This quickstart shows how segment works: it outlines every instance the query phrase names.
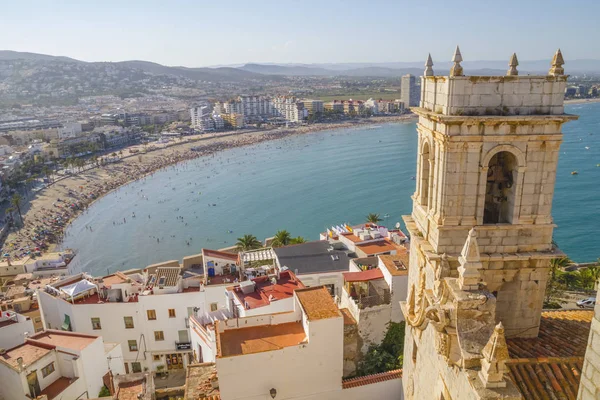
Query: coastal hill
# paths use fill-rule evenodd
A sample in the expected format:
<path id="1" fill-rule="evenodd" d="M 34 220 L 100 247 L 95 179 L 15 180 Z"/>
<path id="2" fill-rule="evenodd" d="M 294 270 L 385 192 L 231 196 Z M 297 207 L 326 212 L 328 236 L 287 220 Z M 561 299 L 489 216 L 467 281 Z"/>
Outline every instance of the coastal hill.
<path id="1" fill-rule="evenodd" d="M 364 87 L 370 86 L 373 79 L 381 81 L 375 89 L 376 94 L 388 87 L 398 86 L 400 77 L 406 74 L 421 75 L 424 62 L 305 64 L 250 63 L 243 65 L 229 65 L 194 68 L 179 66 L 169 66 L 141 60 L 134 60 L 115 62 L 86 62 L 67 57 L 6 50 L 0 50 L 0 106 L 8 107 L 20 104 L 53 105 L 75 105 L 81 96 L 116 95 L 123 97 L 133 97 L 156 93 L 183 98 L 196 99 L 200 96 L 211 98 L 231 97 L 241 93 L 284 93 L 302 88 L 309 93 L 314 93 L 314 87 L 322 87 L 323 82 L 333 88 L 352 87 L 359 83 Z M 505 75 L 508 61 L 464 61 L 463 66 L 467 75 Z M 566 68 L 573 78 L 582 73 L 588 76 L 600 75 L 600 60 L 570 60 Z M 519 68 L 521 74 L 547 74 L 549 60 L 521 61 Z M 444 75 L 450 69 L 451 63 L 434 60 L 434 71 Z M 316 83 L 312 89 L 310 83 Z"/>

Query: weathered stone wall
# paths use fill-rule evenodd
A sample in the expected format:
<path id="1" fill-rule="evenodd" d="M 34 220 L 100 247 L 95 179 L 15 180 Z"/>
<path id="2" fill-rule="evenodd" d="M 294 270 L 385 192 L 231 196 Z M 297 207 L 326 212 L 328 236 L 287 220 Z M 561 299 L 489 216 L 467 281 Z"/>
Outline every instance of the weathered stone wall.
<path id="1" fill-rule="evenodd" d="M 494 112 L 505 115 L 558 114 L 563 114 L 564 93 L 567 80 L 567 76 L 449 76 L 430 76 L 422 78 L 422 107 L 434 112 L 449 115 L 482 115 Z"/>
<path id="2" fill-rule="evenodd" d="M 356 324 L 344 324 L 344 345 L 343 356 L 344 360 L 343 365 L 343 376 L 345 377 L 353 375 L 356 371 L 362 355 L 360 351 L 361 341 L 358 332 L 358 328 Z"/>
<path id="3" fill-rule="evenodd" d="M 595 307 L 595 314 L 592 320 L 591 328 L 582 373 L 579 389 L 578 400 L 595 400 L 600 398 L 600 305 L 598 302 Z M 596 297 L 600 299 L 600 289 Z"/>

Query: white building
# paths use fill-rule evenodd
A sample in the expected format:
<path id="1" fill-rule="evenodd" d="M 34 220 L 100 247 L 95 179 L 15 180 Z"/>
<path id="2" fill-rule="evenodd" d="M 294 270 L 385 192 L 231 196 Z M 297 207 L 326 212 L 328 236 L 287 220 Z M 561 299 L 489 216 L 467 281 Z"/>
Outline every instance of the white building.
<path id="1" fill-rule="evenodd" d="M 307 400 L 402 399 L 402 388 L 399 371 L 343 381 L 344 333 L 344 318 L 324 286 L 294 290 L 294 309 L 288 312 L 218 321 L 215 325 L 219 345 L 217 350 L 216 367 L 221 400 L 298 399 Z"/>
<path id="2" fill-rule="evenodd" d="M 279 96 L 272 99 L 273 103 L 274 115 L 283 118 L 287 121 L 296 123 L 301 121 L 308 115 L 305 113 L 304 104 L 298 101 L 295 97 L 285 96 Z"/>
<path id="3" fill-rule="evenodd" d="M 191 126 L 199 129 L 201 128 L 202 121 L 206 118 L 210 116 L 210 111 L 208 106 L 198 106 L 190 108 Z"/>
<path id="4" fill-rule="evenodd" d="M 41 311 L 47 328 L 61 328 L 66 330 L 84 333 L 102 335 L 105 340 L 122 344 L 125 367 L 127 372 L 141 372 L 145 367 L 152 371 L 159 369 L 176 370 L 184 368 L 192 357 L 188 332 L 188 317 L 198 310 L 203 310 L 206 303 L 205 291 L 201 288 L 200 277 L 194 274 L 182 273 L 176 261 L 148 267 L 145 270 L 126 274 L 119 272 L 97 280 L 81 274 L 55 283 L 46 287 L 46 291 L 37 291 Z M 220 290 L 220 298 L 225 298 L 224 291 Z"/>
<path id="5" fill-rule="evenodd" d="M 35 333 L 33 323 L 30 318 L 24 316 L 12 311 L 0 311 L 0 349 L 5 349 L 17 346 L 23 343 L 27 337 Z"/>
<path id="6" fill-rule="evenodd" d="M 75 122 L 71 122 L 69 123 L 65 123 L 62 127 L 58 128 L 58 138 L 61 139 L 73 138 L 78 136 L 82 134 L 82 127 L 81 123 Z"/>
<path id="7" fill-rule="evenodd" d="M 96 397 L 103 386 L 103 378 L 110 370 L 115 374 L 123 374 L 120 345 L 111 345 L 107 347 L 100 336 L 50 330 L 33 336 L 24 343 L 4 351 L 0 357 L 0 397 L 12 400 L 27 400 L 44 394 L 49 399 L 66 400 Z"/>

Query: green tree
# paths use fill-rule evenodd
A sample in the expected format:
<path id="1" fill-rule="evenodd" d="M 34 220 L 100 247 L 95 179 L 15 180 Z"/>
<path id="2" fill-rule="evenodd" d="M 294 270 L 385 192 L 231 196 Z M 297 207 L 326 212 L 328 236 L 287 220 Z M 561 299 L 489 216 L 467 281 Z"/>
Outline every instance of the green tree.
<path id="1" fill-rule="evenodd" d="M 109 389 L 105 386 L 103 386 L 100 391 L 98 395 L 98 397 L 102 398 L 103 397 L 110 397 L 111 395 Z"/>
<path id="2" fill-rule="evenodd" d="M 304 237 L 300 236 L 296 236 L 298 237 L 292 238 L 290 240 L 290 244 L 298 244 L 305 243 L 307 241 Z"/>
<path id="3" fill-rule="evenodd" d="M 569 272 L 565 272 L 561 274 L 558 278 L 558 281 L 564 285 L 568 289 L 572 289 L 578 287 L 580 283 L 579 280 L 580 277 L 578 272 L 571 271 Z"/>
<path id="4" fill-rule="evenodd" d="M 587 268 L 590 272 L 594 280 L 594 282 L 597 282 L 600 278 L 600 258 L 599 260 L 599 264 L 588 266 Z"/>
<path id="5" fill-rule="evenodd" d="M 588 268 L 582 268 L 577 271 L 577 282 L 582 289 L 593 289 L 596 281 L 596 277 L 594 276 L 594 272 Z"/>
<path id="6" fill-rule="evenodd" d="M 564 256 L 563 257 L 555 258 L 550 261 L 550 271 L 551 275 L 550 279 L 555 280 L 560 273 L 563 272 L 566 267 L 571 264 L 571 260 L 568 257 Z"/>
<path id="7" fill-rule="evenodd" d="M 22 212 L 21 214 L 22 197 L 17 193 L 15 193 L 11 199 L 11 205 L 17 209 L 22 225 L 24 223 L 23 221 Z"/>
<path id="8" fill-rule="evenodd" d="M 272 244 L 273 247 L 280 247 L 284 246 L 289 245 L 292 238 L 291 237 L 290 233 L 286 230 L 279 230 L 275 235 Z"/>
<path id="9" fill-rule="evenodd" d="M 379 345 L 371 345 L 368 350 L 365 356 L 359 364 L 356 375 L 361 376 L 379 373 L 401 368 L 403 364 L 404 341 L 405 331 L 405 322 L 398 323 L 390 322 L 384 338 Z"/>
<path id="10" fill-rule="evenodd" d="M 241 237 L 237 239 L 237 241 L 236 246 L 240 249 L 245 251 L 255 249 L 261 248 L 262 247 L 262 243 L 253 235 L 249 234 L 246 234 Z"/>
<path id="11" fill-rule="evenodd" d="M 382 221 L 382 219 L 379 214 L 375 213 L 369 213 L 366 217 L 366 222 L 377 224 L 381 221 Z"/>

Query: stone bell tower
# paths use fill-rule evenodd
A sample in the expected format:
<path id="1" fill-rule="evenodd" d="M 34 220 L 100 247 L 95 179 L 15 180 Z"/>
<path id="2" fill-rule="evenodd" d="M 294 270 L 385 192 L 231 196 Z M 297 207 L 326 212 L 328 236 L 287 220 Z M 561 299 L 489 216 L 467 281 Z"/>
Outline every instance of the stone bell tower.
<path id="1" fill-rule="evenodd" d="M 505 76 L 465 76 L 461 65 L 462 56 L 457 46 L 452 60 L 454 64 L 448 76 L 435 76 L 430 55 L 421 82 L 421 106 L 411 109 L 419 116 L 418 127 L 417 187 L 413 197 L 413 214 L 404 218 L 411 240 L 408 300 L 402 306 L 408 325 L 405 346 L 404 384 L 407 398 L 460 398 L 448 395 L 459 389 L 445 384 L 441 397 L 418 395 L 415 371 L 425 368 L 420 375 L 431 376 L 434 357 L 442 357 L 448 365 L 479 369 L 486 358 L 487 371 L 493 364 L 495 373 L 488 376 L 471 376 L 464 382 L 477 381 L 481 390 L 502 392 L 501 398 L 513 398 L 511 386 L 503 382 L 500 365 L 503 361 L 489 358 L 502 352 L 482 352 L 492 335 L 496 335 L 495 343 L 504 343 L 504 337 L 537 337 L 550 260 L 563 255 L 552 243 L 554 225 L 551 212 L 559 150 L 562 139 L 561 125 L 578 117 L 565 114 L 563 104 L 567 78 L 562 67 L 564 63 L 560 50 L 555 54 L 548 76 L 519 76 L 517 56 L 513 53 Z M 432 360 L 418 363 L 417 354 L 421 354 L 420 341 L 424 347 L 432 350 Z"/>

